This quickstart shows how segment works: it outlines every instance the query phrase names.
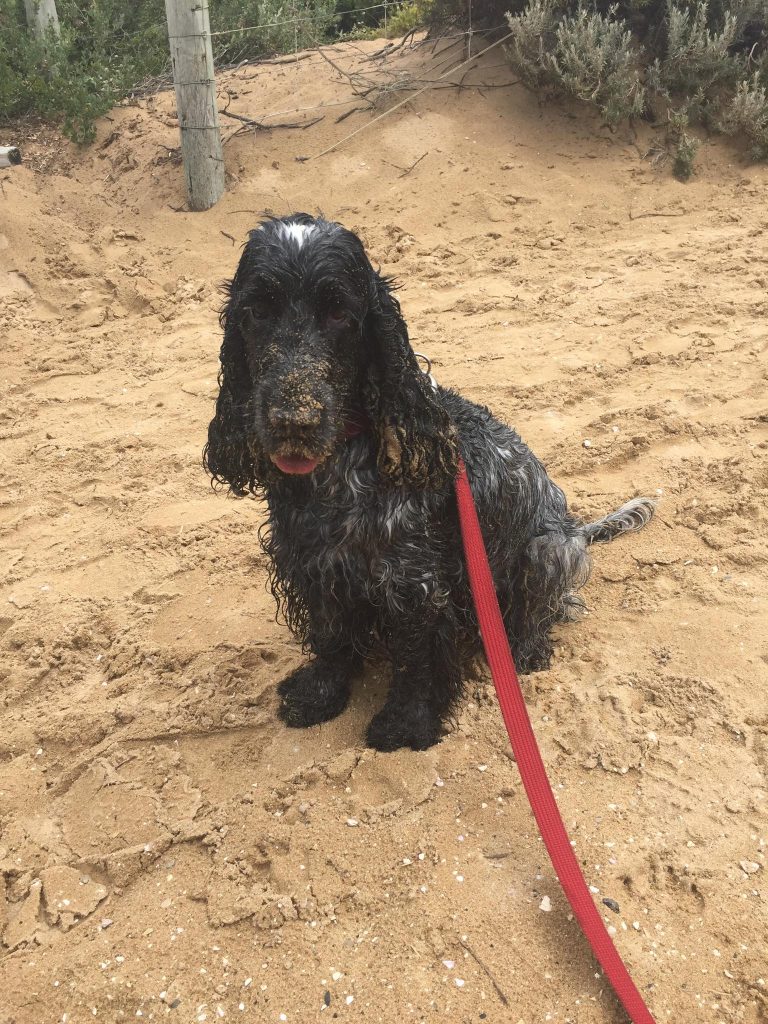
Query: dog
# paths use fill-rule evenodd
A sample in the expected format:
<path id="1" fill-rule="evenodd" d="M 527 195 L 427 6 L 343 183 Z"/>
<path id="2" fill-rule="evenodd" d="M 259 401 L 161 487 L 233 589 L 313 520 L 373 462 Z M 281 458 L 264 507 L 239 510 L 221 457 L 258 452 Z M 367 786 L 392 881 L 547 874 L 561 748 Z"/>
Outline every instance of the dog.
<path id="1" fill-rule="evenodd" d="M 596 522 L 586 524 L 568 512 L 565 496 L 517 433 L 456 392 L 433 385 L 414 355 L 392 281 L 374 269 L 358 236 L 336 223 L 299 214 L 263 221 L 249 235 L 220 317 L 223 334 L 218 396 L 203 459 L 215 485 L 226 485 L 234 495 L 255 494 L 266 499 L 267 519 L 259 537 L 270 562 L 270 588 L 291 629 L 312 659 L 279 683 L 280 717 L 290 727 L 308 727 L 334 718 L 346 708 L 354 678 L 375 647 L 383 647 L 393 667 L 388 697 L 367 728 L 367 744 L 378 750 L 425 749 L 436 743 L 461 697 L 463 667 L 481 651 L 478 627 L 462 552 L 453 483 L 460 455 L 464 460 L 477 507 L 504 622 L 520 673 L 547 669 L 553 652 L 552 629 L 582 606 L 577 593 L 590 576 L 588 546 L 643 527 L 652 518 L 654 502 L 638 497 Z"/>

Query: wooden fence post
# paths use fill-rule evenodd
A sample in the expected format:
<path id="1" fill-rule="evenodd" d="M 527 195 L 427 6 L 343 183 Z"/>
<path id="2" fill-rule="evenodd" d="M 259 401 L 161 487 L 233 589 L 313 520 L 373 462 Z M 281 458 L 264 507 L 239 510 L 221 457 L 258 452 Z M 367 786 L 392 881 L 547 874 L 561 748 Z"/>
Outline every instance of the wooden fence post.
<path id="1" fill-rule="evenodd" d="M 224 162 L 218 116 L 208 9 L 208 0 L 165 0 L 168 30 L 181 139 L 182 156 L 190 208 L 194 210 L 206 210 L 216 203 L 224 191 Z"/>
<path id="2" fill-rule="evenodd" d="M 28 25 L 38 38 L 43 38 L 51 28 L 58 39 L 60 35 L 60 27 L 56 8 L 54 0 L 24 0 L 27 20 Z"/>

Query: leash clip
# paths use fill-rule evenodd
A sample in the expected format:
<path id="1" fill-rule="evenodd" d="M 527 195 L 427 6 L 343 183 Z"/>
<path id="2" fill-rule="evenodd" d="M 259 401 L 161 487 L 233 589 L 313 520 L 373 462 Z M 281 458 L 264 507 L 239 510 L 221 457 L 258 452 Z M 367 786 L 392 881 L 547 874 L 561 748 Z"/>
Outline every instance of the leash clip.
<path id="1" fill-rule="evenodd" d="M 413 352 L 417 360 L 422 360 L 426 365 L 426 369 L 422 371 L 428 379 L 433 390 L 436 390 L 438 386 L 435 377 L 431 374 L 432 363 L 429 357 L 422 353 L 418 352 Z"/>

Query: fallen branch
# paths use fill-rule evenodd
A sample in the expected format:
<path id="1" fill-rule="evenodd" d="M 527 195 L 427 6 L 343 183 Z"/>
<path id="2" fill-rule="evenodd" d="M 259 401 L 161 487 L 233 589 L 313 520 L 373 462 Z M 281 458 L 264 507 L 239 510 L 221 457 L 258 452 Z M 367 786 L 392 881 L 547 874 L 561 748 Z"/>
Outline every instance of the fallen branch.
<path id="1" fill-rule="evenodd" d="M 509 999 L 499 985 L 494 976 L 488 967 L 469 945 L 465 940 L 459 940 L 462 947 L 467 951 L 486 974 L 494 988 L 500 1000 L 505 1007 L 509 1005 Z"/>
<path id="2" fill-rule="evenodd" d="M 629 214 L 629 218 L 631 221 L 644 218 L 657 217 L 678 217 L 685 216 L 688 211 L 650 211 L 634 214 L 630 208 Z"/>
<path id="3" fill-rule="evenodd" d="M 379 50 L 365 57 L 370 62 L 392 56 L 392 54 L 405 47 L 421 29 L 415 28 L 409 31 L 401 40 L 399 43 L 388 43 Z M 418 45 L 426 40 L 426 35 L 425 38 L 415 45 Z"/>
<path id="4" fill-rule="evenodd" d="M 346 72 L 324 52 L 325 51 L 319 45 L 317 51 L 321 56 L 337 73 L 341 77 L 348 81 L 352 89 L 355 96 L 366 101 L 370 93 L 375 91 L 379 86 L 376 82 L 359 73 L 353 72 Z M 374 104 L 368 101 L 371 108 Z"/>
<path id="5" fill-rule="evenodd" d="M 261 121 L 226 110 L 219 111 L 221 115 L 234 119 L 242 123 L 246 129 L 268 131 L 279 128 L 286 129 L 299 129 L 304 130 L 314 125 L 324 119 L 324 114 L 308 121 L 300 122 L 276 122 L 272 124 L 267 124 Z"/>
<path id="6" fill-rule="evenodd" d="M 370 107 L 356 106 L 347 111 L 341 115 L 336 119 L 334 123 L 338 124 L 342 122 L 347 118 L 356 112 L 363 112 L 367 111 L 371 109 Z"/>
<path id="7" fill-rule="evenodd" d="M 421 156 L 415 160 L 415 162 L 406 169 L 397 177 L 403 178 L 410 174 L 413 169 L 428 155 L 428 151 Z"/>
<path id="8" fill-rule="evenodd" d="M 504 43 L 512 37 L 513 33 L 509 32 L 492 43 L 484 49 L 456 66 L 451 68 L 440 75 L 435 85 L 430 84 L 418 90 L 414 94 L 403 99 L 379 115 L 321 151 L 307 156 L 295 156 L 296 162 L 304 162 L 320 158 L 334 151 L 364 130 L 384 118 L 389 116 L 424 93 L 433 88 L 450 74 L 456 71 L 461 70 L 474 61 L 476 61 L 486 53 Z"/>

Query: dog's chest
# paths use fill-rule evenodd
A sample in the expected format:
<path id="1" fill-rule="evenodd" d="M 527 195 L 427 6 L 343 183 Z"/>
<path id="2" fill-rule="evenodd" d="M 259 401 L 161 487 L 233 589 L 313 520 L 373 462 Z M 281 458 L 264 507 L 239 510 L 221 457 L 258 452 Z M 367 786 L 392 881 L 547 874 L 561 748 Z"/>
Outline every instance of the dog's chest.
<path id="1" fill-rule="evenodd" d="M 372 565 L 384 554 L 406 543 L 424 519 L 425 512 L 413 497 L 391 489 L 379 487 L 373 471 L 353 468 L 318 492 L 317 499 L 305 512 L 303 526 L 308 545 L 320 558 L 335 554 L 339 557 L 357 556 L 363 564 Z"/>
<path id="2" fill-rule="evenodd" d="M 340 597 L 345 593 L 351 599 L 366 597 L 376 603 L 390 604 L 403 590 L 412 586 L 414 573 L 421 588 L 433 569 L 425 539 L 429 515 L 420 496 L 380 486 L 375 470 L 348 465 L 343 471 L 328 477 L 316 490 L 312 502 L 294 510 L 285 526 L 293 554 L 294 569 L 313 583 L 319 583 Z"/>

